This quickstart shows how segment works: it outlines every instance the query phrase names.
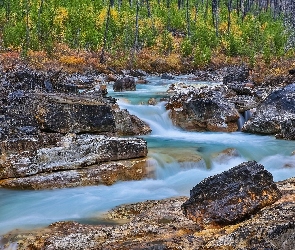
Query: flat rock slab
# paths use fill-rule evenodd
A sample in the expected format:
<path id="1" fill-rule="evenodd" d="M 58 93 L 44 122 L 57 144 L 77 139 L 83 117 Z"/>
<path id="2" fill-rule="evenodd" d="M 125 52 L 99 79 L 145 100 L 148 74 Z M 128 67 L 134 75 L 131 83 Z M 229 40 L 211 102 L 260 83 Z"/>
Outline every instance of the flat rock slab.
<path id="1" fill-rule="evenodd" d="M 11 178 L 0 180 L 0 187 L 12 189 L 26 189 L 30 190 L 64 188 L 83 186 L 98 185 L 104 184 L 105 185 L 111 185 L 118 181 L 140 180 L 147 177 L 147 165 L 146 158 L 139 159 L 116 161 L 103 163 L 84 168 L 65 171 L 60 171 L 49 173 L 43 173 L 25 177 L 15 178 Z"/>
<path id="2" fill-rule="evenodd" d="M 68 134 L 66 136 L 62 137 L 57 146 L 41 148 L 32 152 L 23 152 L 19 154 L 2 155 L 0 162 L 0 179 L 11 178 L 25 177 L 43 173 L 49 173 L 53 172 L 85 168 L 85 167 L 104 162 L 132 159 L 146 157 L 147 153 L 147 144 L 143 139 L 137 138 L 127 138 L 109 137 L 100 135 L 80 134 L 82 135 Z"/>
<path id="3" fill-rule="evenodd" d="M 254 161 L 250 161 L 241 164 L 229 170 L 217 175 L 205 179 L 194 187 L 190 193 L 190 197 L 182 206 L 183 211 L 186 216 L 194 221 L 199 225 L 205 227 L 230 225 L 244 220 L 257 212 L 264 207 L 273 203 L 281 197 L 281 194 L 273 180 L 272 176 L 262 165 L 258 164 Z"/>

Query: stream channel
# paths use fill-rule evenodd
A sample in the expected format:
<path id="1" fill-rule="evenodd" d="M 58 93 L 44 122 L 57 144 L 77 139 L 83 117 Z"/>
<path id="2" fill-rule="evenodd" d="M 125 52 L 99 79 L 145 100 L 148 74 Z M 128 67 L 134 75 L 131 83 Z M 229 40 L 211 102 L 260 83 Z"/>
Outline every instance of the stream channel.
<path id="1" fill-rule="evenodd" d="M 278 140 L 271 136 L 264 136 L 248 134 L 240 132 L 227 133 L 207 132 L 187 132 L 173 126 L 163 103 L 158 100 L 167 97 L 167 90 L 170 84 L 181 81 L 189 84 L 202 85 L 206 84 L 213 85 L 218 83 L 190 81 L 188 76 L 179 76 L 172 80 L 163 80 L 159 77 L 149 76 L 149 84 L 139 84 L 136 91 L 113 92 L 111 84 L 109 88 L 109 95 L 117 98 L 120 106 L 148 123 L 152 129 L 152 133 L 143 137 L 148 143 L 149 168 L 153 171 L 155 177 L 137 181 L 119 182 L 111 186 L 95 186 L 35 191 L 21 191 L 0 189 L 0 235 L 15 229 L 30 229 L 45 226 L 57 221 L 70 220 L 92 224 L 101 223 L 98 218 L 100 214 L 118 205 L 154 199 L 161 199 L 174 196 L 189 196 L 189 192 L 195 185 L 208 176 L 220 173 L 245 161 L 254 160 L 264 165 L 266 169 L 272 173 L 275 181 L 283 180 L 295 175 L 295 156 L 291 155 L 295 148 L 295 141 Z M 147 105 L 147 101 L 152 97 L 159 101 L 156 105 Z M 233 154 L 221 155 L 222 150 L 234 149 Z"/>

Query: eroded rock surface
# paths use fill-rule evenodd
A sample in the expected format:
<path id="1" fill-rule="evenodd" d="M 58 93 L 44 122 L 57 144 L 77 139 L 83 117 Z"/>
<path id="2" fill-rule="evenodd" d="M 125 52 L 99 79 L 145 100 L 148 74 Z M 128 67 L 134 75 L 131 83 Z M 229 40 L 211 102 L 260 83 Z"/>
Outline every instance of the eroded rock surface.
<path id="1" fill-rule="evenodd" d="M 171 97 L 165 107 L 170 111 L 170 116 L 174 124 L 184 129 L 191 131 L 215 131 L 232 132 L 238 130 L 237 122 L 239 118 L 239 114 L 234 105 L 223 97 L 226 90 L 223 86 L 219 86 L 212 88 L 207 87 L 201 88 L 195 88 L 191 86 L 182 86 L 182 89 L 175 89 L 176 94 Z"/>
<path id="2" fill-rule="evenodd" d="M 101 169 L 106 169 L 107 165 L 101 166 L 99 165 L 93 170 L 95 164 L 100 164 L 106 162 L 140 158 L 146 157 L 147 153 L 147 146 L 144 140 L 136 138 L 126 138 L 110 137 L 95 135 L 83 135 L 69 134 L 61 138 L 55 147 L 50 147 L 40 148 L 36 150 L 10 154 L 6 154 L 6 152 L 2 152 L 0 178 L 0 186 L 4 187 L 19 188 L 23 187 L 25 188 L 29 187 L 44 188 L 48 186 L 48 181 L 52 179 L 52 187 L 71 186 L 75 186 L 79 182 L 79 178 L 87 175 L 84 173 L 96 173 L 96 178 L 100 178 L 98 174 Z M 63 183 L 55 183 L 54 179 L 60 178 Z M 72 171 L 88 167 L 92 165 L 92 169 Z M 63 176 L 67 176 L 67 172 L 58 172 L 68 170 L 68 178 L 63 179 Z M 111 173 L 113 168 L 110 163 L 109 173 Z M 35 176 L 41 173 L 51 173 L 44 175 Z M 121 165 L 116 162 L 112 164 L 117 166 Z M 36 184 L 33 183 L 35 179 Z M 32 176 L 31 180 L 29 176 Z M 66 182 L 72 182 L 69 184 Z"/>
<path id="3" fill-rule="evenodd" d="M 148 176 L 146 158 L 141 159 L 119 160 L 117 161 L 105 162 L 98 164 L 94 164 L 90 166 L 76 169 L 70 169 L 66 171 L 45 172 L 23 177 L 4 179 L 0 180 L 0 187 L 14 189 L 49 189 L 71 187 L 95 185 L 111 185 L 118 181 L 140 180 Z"/>
<path id="4" fill-rule="evenodd" d="M 207 178 L 195 186 L 190 192 L 190 197 L 182 206 L 183 211 L 186 216 L 194 221 L 201 226 L 214 226 L 218 225 L 222 226 L 237 223 L 251 216 L 264 207 L 273 203 L 278 200 L 281 196 L 280 192 L 273 181 L 272 174 L 265 170 L 263 166 L 253 161 L 249 162 L 243 163 L 229 170 L 217 175 Z"/>
<path id="5" fill-rule="evenodd" d="M 295 84 L 292 84 L 280 89 L 273 92 L 257 107 L 256 111 L 248 122 L 243 126 L 243 131 L 252 133 L 267 134 L 280 134 L 284 139 L 284 135 L 287 139 L 290 136 L 286 135 L 286 128 L 284 131 L 284 128 L 290 119 L 294 119 L 295 115 L 295 97 L 294 99 L 295 91 Z"/>

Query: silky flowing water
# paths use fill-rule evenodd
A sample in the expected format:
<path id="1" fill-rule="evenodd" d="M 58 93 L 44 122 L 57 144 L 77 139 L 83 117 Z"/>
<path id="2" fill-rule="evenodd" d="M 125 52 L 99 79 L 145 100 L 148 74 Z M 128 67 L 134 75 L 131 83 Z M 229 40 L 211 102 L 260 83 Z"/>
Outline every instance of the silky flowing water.
<path id="1" fill-rule="evenodd" d="M 291 155 L 295 148 L 295 142 L 291 141 L 277 140 L 271 136 L 263 136 L 247 134 L 240 132 L 227 133 L 197 132 L 187 132 L 173 126 L 162 101 L 166 97 L 168 86 L 172 83 L 181 81 L 198 86 L 206 84 L 214 85 L 218 83 L 198 82 L 190 81 L 188 76 L 182 76 L 172 80 L 163 80 L 158 77 L 151 77 L 147 79 L 151 82 L 146 85 L 137 85 L 137 90 L 133 92 L 129 91 L 125 92 L 114 93 L 109 85 L 109 95 L 116 97 L 121 108 L 128 109 L 130 113 L 135 114 L 149 124 L 153 131 L 150 135 L 142 136 L 148 143 L 149 155 L 149 168 L 151 172 L 151 177 L 144 180 L 120 182 L 111 186 L 96 186 L 38 191 L 20 191 L 0 189 L 0 235 L 15 229 L 30 229 L 48 225 L 54 222 L 64 220 L 72 220 L 84 223 L 102 223 L 99 219 L 100 214 L 118 205 L 123 204 L 182 195 L 189 196 L 190 189 L 203 179 L 207 177 L 221 172 L 235 166 L 244 161 L 255 160 L 264 165 L 273 175 L 275 181 L 286 179 L 295 175 L 295 156 Z M 152 97 L 158 100 L 158 105 L 147 105 L 147 101 Z M 235 149 L 233 154 L 219 154 L 224 150 Z"/>

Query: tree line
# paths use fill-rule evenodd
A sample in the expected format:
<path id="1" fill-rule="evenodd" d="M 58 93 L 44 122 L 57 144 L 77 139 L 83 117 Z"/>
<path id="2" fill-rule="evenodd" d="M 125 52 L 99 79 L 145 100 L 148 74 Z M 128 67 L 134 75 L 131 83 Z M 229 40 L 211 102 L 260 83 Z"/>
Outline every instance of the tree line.
<path id="1" fill-rule="evenodd" d="M 126 1 L 118 0 L 0 0 L 0 46 L 2 50 L 9 49 L 20 50 L 24 55 L 30 50 L 44 50 L 50 55 L 58 45 L 64 44 L 74 49 L 84 49 L 92 51 L 100 51 L 100 62 L 104 63 L 106 53 L 115 53 L 120 50 L 134 57 L 139 50 L 146 48 L 165 54 L 176 52 L 185 57 L 189 57 L 198 64 L 210 62 L 213 51 L 232 56 L 246 56 L 253 60 L 257 54 L 261 54 L 267 61 L 272 56 L 280 56 L 286 54 L 286 50 L 292 51 L 294 46 L 294 3 L 290 0 L 130 0 Z"/>

